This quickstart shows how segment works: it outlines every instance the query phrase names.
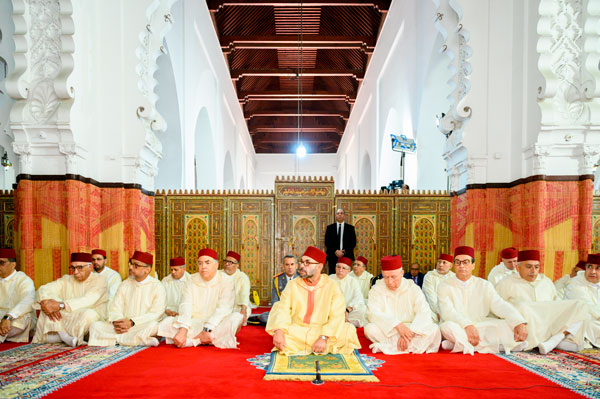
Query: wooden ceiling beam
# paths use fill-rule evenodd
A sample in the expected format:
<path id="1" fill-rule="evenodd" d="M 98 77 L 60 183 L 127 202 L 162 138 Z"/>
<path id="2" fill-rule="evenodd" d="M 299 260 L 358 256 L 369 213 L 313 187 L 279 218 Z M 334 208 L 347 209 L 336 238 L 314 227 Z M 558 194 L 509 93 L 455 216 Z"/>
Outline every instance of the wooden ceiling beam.
<path id="1" fill-rule="evenodd" d="M 268 143 L 294 143 L 298 141 L 298 137 L 297 132 L 285 132 L 280 134 L 276 134 L 264 132 L 253 134 L 253 143 L 256 145 Z M 333 144 L 339 142 L 340 136 L 335 133 L 328 132 L 326 133 L 303 132 L 300 138 L 302 142 L 311 143 L 329 143 Z"/>
<path id="2" fill-rule="evenodd" d="M 298 35 L 271 35 L 269 36 L 221 36 L 220 41 L 221 47 L 224 53 L 228 54 L 237 49 L 279 49 L 298 50 Z M 370 55 L 373 51 L 375 46 L 376 38 L 364 36 L 335 36 L 305 35 L 302 44 L 302 49 L 331 49 L 335 50 L 352 49 L 358 49 Z"/>
<path id="3" fill-rule="evenodd" d="M 235 70 L 231 70 L 231 78 L 234 80 L 238 80 L 244 77 L 297 77 L 298 75 L 295 69 L 283 68 L 278 69 L 273 69 L 251 70 L 253 69 Z M 361 80 L 364 79 L 364 70 L 348 69 L 331 69 L 309 68 L 304 68 L 302 71 L 302 77 L 351 77 L 357 80 Z"/>
<path id="4" fill-rule="evenodd" d="M 349 0 L 330 0 L 326 1 L 322 0 L 304 0 L 301 2 L 288 1 L 282 0 L 272 0 L 268 1 L 264 0 L 247 0 L 237 1 L 215 0 L 208 0 L 207 3 L 208 7 L 211 12 L 215 12 L 226 6 L 260 6 L 283 7 L 294 7 L 296 8 L 301 6 L 319 7 L 334 6 L 357 7 L 373 7 L 380 11 L 388 11 L 390 6 L 391 1 L 371 1 Z"/>
<path id="5" fill-rule="evenodd" d="M 239 93 L 239 102 L 244 105 L 250 101 L 298 101 L 300 97 L 299 93 L 295 92 L 268 92 L 243 92 Z M 302 93 L 302 101 L 343 101 L 347 103 L 354 103 L 356 97 L 356 93 L 342 93 L 320 92 L 313 92 L 309 93 Z"/>
<path id="6" fill-rule="evenodd" d="M 298 117 L 299 115 L 297 109 L 291 110 L 275 110 L 267 111 L 263 110 L 252 112 L 245 111 L 245 119 L 249 121 L 254 118 L 258 118 L 267 117 L 271 118 L 274 117 Z M 324 118 L 333 117 L 337 117 L 346 121 L 349 117 L 349 111 L 322 111 L 314 110 L 316 111 L 309 110 L 311 111 L 303 111 L 302 114 L 303 116 L 326 117 Z"/>

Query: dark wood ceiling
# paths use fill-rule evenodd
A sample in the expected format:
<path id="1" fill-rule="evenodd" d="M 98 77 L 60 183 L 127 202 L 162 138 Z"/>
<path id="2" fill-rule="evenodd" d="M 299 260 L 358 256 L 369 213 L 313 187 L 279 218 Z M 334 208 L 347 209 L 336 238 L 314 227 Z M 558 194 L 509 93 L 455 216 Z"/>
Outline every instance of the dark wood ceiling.
<path id="1" fill-rule="evenodd" d="M 257 153 L 295 153 L 298 140 L 298 125 L 302 126 L 301 140 L 310 153 L 332 153 L 336 152 L 391 1 L 316 0 L 294 1 L 260 1 L 256 0 L 236 1 L 207 0 L 217 34 Z M 299 92 L 302 92 L 302 109 L 299 113 Z M 302 23 L 302 52 L 299 44 Z"/>

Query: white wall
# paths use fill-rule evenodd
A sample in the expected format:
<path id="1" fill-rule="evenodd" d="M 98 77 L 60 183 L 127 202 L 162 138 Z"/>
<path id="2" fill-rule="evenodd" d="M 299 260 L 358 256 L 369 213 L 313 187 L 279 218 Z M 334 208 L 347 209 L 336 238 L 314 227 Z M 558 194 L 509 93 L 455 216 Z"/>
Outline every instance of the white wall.
<path id="1" fill-rule="evenodd" d="M 445 189 L 443 150 L 443 136 L 435 130 L 435 115 L 447 107 L 445 88 L 448 74 L 441 63 L 443 59 L 436 50 L 437 32 L 433 24 L 435 9 L 431 2 L 411 0 L 394 0 L 390 8 L 348 123 L 338 151 L 339 188 L 376 189 L 400 178 L 400 164 L 401 154 L 392 151 L 390 134 L 402 134 L 417 141 L 417 154 L 406 154 L 404 181 L 413 189 Z M 371 161 L 370 177 L 365 176 L 369 169 L 362 166 L 367 158 Z"/>
<path id="2" fill-rule="evenodd" d="M 11 1 L 0 1 L 0 158 L 6 150 L 9 159 L 14 166 L 6 170 L 0 167 L 0 189 L 11 189 L 18 171 L 19 165 L 17 161 L 17 156 L 13 153 L 12 146 L 13 135 L 9 125 L 10 121 L 10 110 L 15 101 L 8 96 L 5 85 L 7 74 L 11 73 L 14 69 L 13 53 L 15 47 L 12 38 L 14 27 L 11 17 L 12 11 L 12 6 Z"/>
<path id="3" fill-rule="evenodd" d="M 297 159 L 295 155 L 291 154 L 256 154 L 256 166 L 255 183 L 254 188 L 271 190 L 274 189 L 275 176 L 322 176 L 333 177 L 336 184 L 336 188 L 341 187 L 338 183 L 336 168 L 337 158 L 336 154 L 307 154 L 303 159 Z"/>
<path id="4" fill-rule="evenodd" d="M 211 189 L 234 188 L 254 188 L 255 153 L 247 128 L 214 28 L 206 3 L 189 0 L 181 0 L 172 7 L 173 28 L 165 37 L 168 56 L 160 57 L 169 59 L 171 67 L 160 68 L 155 75 L 158 82 L 158 111 L 174 119 L 171 124 L 167 123 L 167 131 L 159 136 L 164 148 L 172 140 L 181 141 L 181 150 L 160 161 L 156 188 Z M 169 96 L 160 100 L 161 94 Z M 170 86 L 176 87 L 174 93 Z"/>

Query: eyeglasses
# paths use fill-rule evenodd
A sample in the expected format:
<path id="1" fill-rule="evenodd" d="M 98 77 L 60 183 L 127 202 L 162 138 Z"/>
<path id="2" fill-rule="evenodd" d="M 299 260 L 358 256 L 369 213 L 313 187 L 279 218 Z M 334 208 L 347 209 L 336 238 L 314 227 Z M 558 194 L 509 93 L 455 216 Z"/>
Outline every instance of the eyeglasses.
<path id="1" fill-rule="evenodd" d="M 136 268 L 148 267 L 152 267 L 150 265 L 134 263 L 135 262 L 130 262 L 130 265 Z"/>
<path id="2" fill-rule="evenodd" d="M 299 263 L 302 264 L 306 265 L 315 264 L 319 264 L 319 262 L 311 262 L 308 260 L 300 260 Z"/>
<path id="3" fill-rule="evenodd" d="M 464 265 L 467 266 L 471 264 L 472 262 L 472 260 L 471 259 L 467 259 L 463 260 L 455 259 L 455 261 L 454 262 L 456 266 Z"/>
<path id="4" fill-rule="evenodd" d="M 0 260 L 0 266 L 2 266 L 9 263 L 11 262 L 8 260 Z"/>
<path id="5" fill-rule="evenodd" d="M 69 270 L 72 272 L 77 271 L 81 272 L 83 269 L 84 268 L 90 265 L 89 262 L 88 264 L 81 266 L 69 266 Z"/>
<path id="6" fill-rule="evenodd" d="M 238 264 L 238 263 L 233 261 L 227 260 L 223 260 L 224 264 Z"/>

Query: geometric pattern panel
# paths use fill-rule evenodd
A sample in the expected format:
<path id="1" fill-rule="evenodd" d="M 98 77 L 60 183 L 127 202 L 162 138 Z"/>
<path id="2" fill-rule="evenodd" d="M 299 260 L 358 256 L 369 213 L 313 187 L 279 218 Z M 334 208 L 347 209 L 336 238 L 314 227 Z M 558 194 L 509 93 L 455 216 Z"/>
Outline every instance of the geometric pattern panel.
<path id="1" fill-rule="evenodd" d="M 412 257 L 411 262 L 416 263 L 428 270 L 432 267 L 437 259 L 436 250 L 436 215 L 413 215 L 412 220 L 412 240 L 411 244 L 412 248 Z"/>
<path id="2" fill-rule="evenodd" d="M 592 218 L 592 253 L 599 253 L 600 251 L 600 215 L 593 215 Z"/>
<path id="3" fill-rule="evenodd" d="M 200 250 L 207 247 L 210 240 L 209 233 L 209 215 L 193 215 L 185 214 L 185 252 L 186 268 L 188 272 L 193 273 L 198 272 L 197 261 L 197 255 Z"/>
<path id="4" fill-rule="evenodd" d="M 270 299 L 270 286 L 271 278 L 280 265 L 273 261 L 273 194 L 261 195 L 257 194 L 253 196 L 234 194 L 230 194 L 227 203 L 226 222 L 227 250 L 234 250 L 242 255 L 240 270 L 247 274 L 250 280 L 252 290 L 257 290 L 262 304 L 267 304 Z"/>
<path id="5" fill-rule="evenodd" d="M 317 241 L 316 233 L 317 229 L 316 228 L 317 218 L 313 215 L 293 215 L 293 229 L 292 254 L 294 255 L 299 259 L 308 246 L 315 246 Z"/>
<path id="6" fill-rule="evenodd" d="M 355 228 L 357 244 L 354 253 L 355 258 L 359 256 L 363 256 L 368 260 L 375 260 L 377 238 L 376 233 L 376 215 L 362 215 L 352 214 L 352 223 Z M 368 261 L 367 270 L 372 269 L 377 262 Z"/>
<path id="7" fill-rule="evenodd" d="M 336 209 L 340 208 L 345 211 L 347 221 L 355 226 L 357 245 L 354 253 L 355 257 L 364 256 L 367 260 L 367 271 L 375 275 L 380 274 L 380 258 L 389 255 L 398 253 L 396 244 L 394 240 L 395 219 L 394 214 L 394 195 L 380 194 L 355 194 L 337 193 L 336 198 Z"/>

